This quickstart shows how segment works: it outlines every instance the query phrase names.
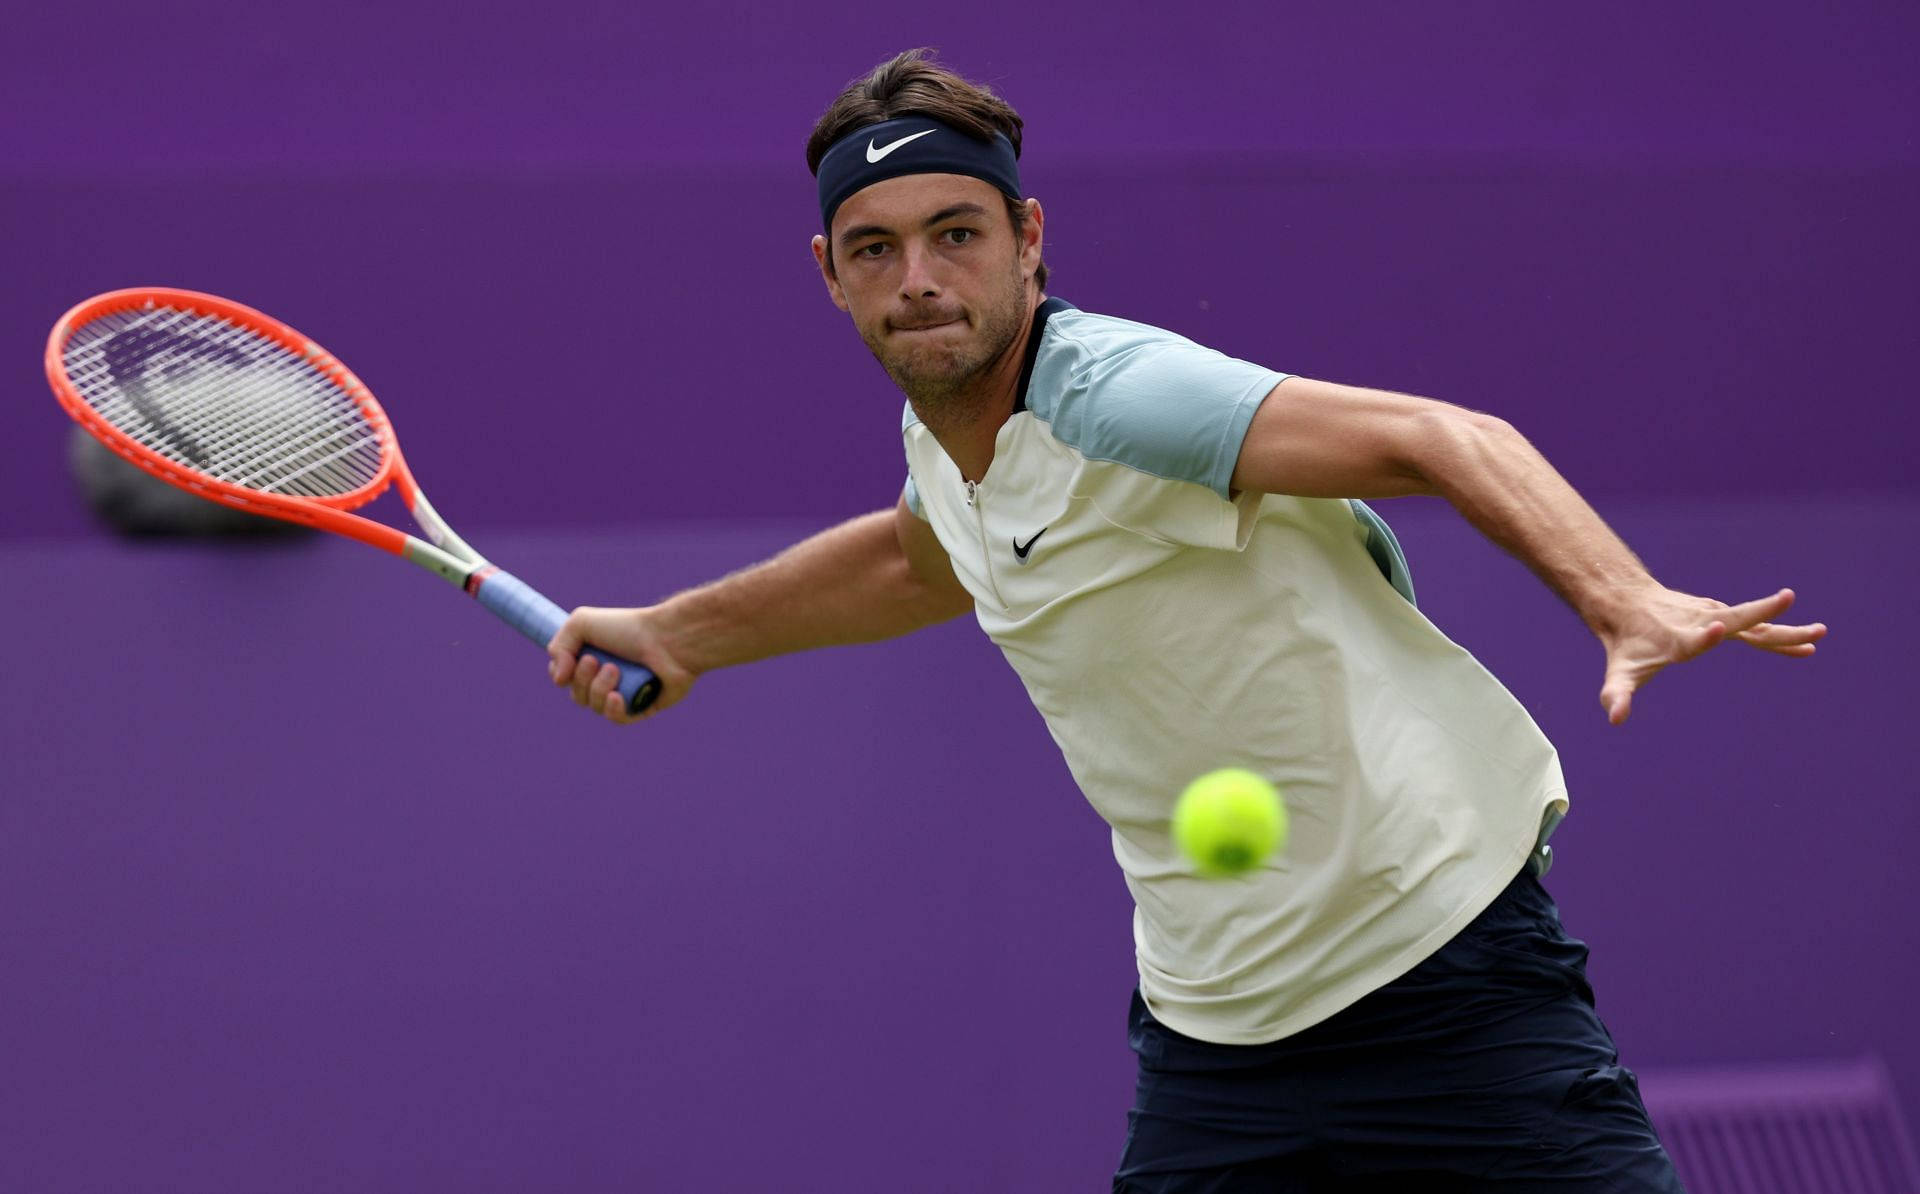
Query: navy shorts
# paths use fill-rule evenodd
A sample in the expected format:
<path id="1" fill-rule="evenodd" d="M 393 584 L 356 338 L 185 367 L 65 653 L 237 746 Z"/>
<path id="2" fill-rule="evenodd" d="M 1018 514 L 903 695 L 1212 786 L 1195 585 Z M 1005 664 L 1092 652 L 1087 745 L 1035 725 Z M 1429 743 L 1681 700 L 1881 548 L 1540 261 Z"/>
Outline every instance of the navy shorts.
<path id="1" fill-rule="evenodd" d="M 1211 1045 L 1182 1035 L 1157 1022 L 1134 992 L 1129 1040 L 1140 1061 L 1138 1083 L 1124 1154 L 1112 1188 L 1125 1194 L 1286 1194 L 1297 1191 L 1676 1193 L 1683 1188 L 1650 1123 L 1633 1073 L 1620 1064 L 1614 1041 L 1598 1017 L 1585 969 L 1588 947 L 1566 935 L 1552 900 L 1532 873 L 1522 872 L 1484 912 L 1431 958 L 1327 1020 L 1275 1043 L 1255 1046 Z"/>

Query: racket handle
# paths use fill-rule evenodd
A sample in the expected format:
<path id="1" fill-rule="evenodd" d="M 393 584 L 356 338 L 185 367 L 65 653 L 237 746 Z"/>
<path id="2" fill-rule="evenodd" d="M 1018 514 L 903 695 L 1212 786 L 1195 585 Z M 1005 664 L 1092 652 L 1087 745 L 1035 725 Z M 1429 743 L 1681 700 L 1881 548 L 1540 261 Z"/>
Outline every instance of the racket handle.
<path id="1" fill-rule="evenodd" d="M 566 619 L 566 613 L 553 602 L 514 576 L 498 569 L 489 568 L 475 574 L 468 582 L 470 590 L 478 602 L 543 648 Z M 620 677 L 617 688 L 625 700 L 628 711 L 636 715 L 653 703 L 662 686 L 655 674 L 643 665 L 595 648 L 586 648 L 581 655 L 618 666 Z"/>

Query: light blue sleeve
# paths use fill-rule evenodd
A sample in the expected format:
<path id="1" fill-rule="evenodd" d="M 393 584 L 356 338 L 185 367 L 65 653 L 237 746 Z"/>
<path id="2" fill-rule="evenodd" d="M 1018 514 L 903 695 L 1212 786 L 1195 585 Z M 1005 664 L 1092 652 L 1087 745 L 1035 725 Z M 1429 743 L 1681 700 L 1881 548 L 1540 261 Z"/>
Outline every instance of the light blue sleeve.
<path id="1" fill-rule="evenodd" d="M 1157 477 L 1201 484 L 1225 500 L 1248 426 L 1261 401 L 1287 374 L 1228 356 L 1161 329 L 1075 310 L 1055 315 L 1036 360 L 1027 393 L 1029 410 L 1051 426 L 1054 436 L 1089 459 L 1119 463 Z"/>
<path id="2" fill-rule="evenodd" d="M 1053 316 L 1037 356 L 1027 393 L 1028 410 L 1051 426 L 1054 436 L 1088 459 L 1118 463 L 1151 476 L 1199 484 L 1229 500 L 1231 480 L 1251 420 L 1266 396 L 1289 375 L 1225 355 L 1162 329 L 1071 309 Z M 1381 573 L 1410 604 L 1416 600 L 1407 560 L 1390 526 L 1361 501 L 1348 502 L 1352 516 L 1365 532 L 1365 549 Z"/>
<path id="3" fill-rule="evenodd" d="M 927 518 L 909 460 L 909 467 L 902 494 L 910 511 L 917 517 L 923 520 Z M 910 402 L 903 404 L 902 423 L 902 434 L 904 439 L 906 432 L 918 421 Z"/>

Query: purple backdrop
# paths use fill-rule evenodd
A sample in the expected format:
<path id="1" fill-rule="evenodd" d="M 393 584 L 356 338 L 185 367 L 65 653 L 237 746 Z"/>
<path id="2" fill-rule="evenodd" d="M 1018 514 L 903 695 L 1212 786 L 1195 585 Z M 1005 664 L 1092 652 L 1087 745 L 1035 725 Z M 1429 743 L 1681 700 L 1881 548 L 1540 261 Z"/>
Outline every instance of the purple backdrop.
<path id="1" fill-rule="evenodd" d="M 256 11 L 123 4 L 12 16 L 0 52 L 0 432 L 0 613 L 20 626 L 0 704 L 0 1190 L 1060 1190 L 1104 1188 L 1131 1090 L 1122 1023 L 1131 972 L 1126 897 L 1104 839 L 1012 675 L 970 625 L 713 676 L 671 719 L 621 734 L 584 719 L 542 684 L 540 655 L 431 582 L 347 544 L 174 548 L 118 544 L 89 521 L 64 478 L 64 423 L 38 375 L 44 330 L 67 304 L 110 286 L 160 282 L 224 292 L 286 318 L 342 355 L 388 403 L 435 502 L 487 551 L 565 601 L 640 601 L 755 559 L 821 523 L 892 500 L 901 476 L 896 396 L 821 293 L 805 245 L 815 217 L 798 145 L 836 86 L 895 48 L 927 42 L 1000 87 L 1030 120 L 1028 186 L 1046 202 L 1057 292 L 1086 307 L 1162 323 L 1277 368 L 1436 395 L 1506 415 L 1530 434 L 1671 585 L 1738 599 L 1790 583 L 1835 633 L 1812 664 L 1731 651 L 1658 679 L 1620 731 L 1598 714 L 1599 652 L 1569 611 L 1437 502 L 1389 502 L 1429 615 L 1504 678 L 1561 747 L 1577 804 L 1550 884 L 1594 955 L 1603 1012 L 1636 1067 L 1881 1054 L 1914 1108 L 1920 1052 L 1903 1004 L 1918 975 L 1907 917 L 1920 886 L 1897 850 L 1920 824 L 1900 761 L 1919 649 L 1889 596 L 1916 589 L 1910 364 L 1920 313 L 1920 115 L 1909 68 L 1920 9 L 1888 3 L 1814 17 L 1735 6 L 1613 8 L 1591 18 L 1524 5 L 1213 8 L 1170 29 L 1152 5 L 1080 1 L 838 25 L 754 7 L 487 12 L 407 2 L 297 22 Z"/>

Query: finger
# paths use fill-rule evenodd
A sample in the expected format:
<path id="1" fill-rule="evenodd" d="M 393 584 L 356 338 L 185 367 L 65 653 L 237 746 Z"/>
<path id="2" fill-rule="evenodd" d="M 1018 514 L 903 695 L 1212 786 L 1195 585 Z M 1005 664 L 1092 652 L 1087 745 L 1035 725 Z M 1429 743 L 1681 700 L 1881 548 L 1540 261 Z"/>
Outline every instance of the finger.
<path id="1" fill-rule="evenodd" d="M 569 642 L 565 626 L 546 644 L 550 660 L 549 669 L 550 677 L 556 685 L 564 686 L 570 683 L 573 676 L 579 643 Z"/>
<path id="2" fill-rule="evenodd" d="M 589 707 L 603 709 L 607 707 L 609 694 L 619 697 L 615 690 L 620 678 L 620 670 L 618 666 L 603 662 L 589 688 Z"/>
<path id="3" fill-rule="evenodd" d="M 1751 645 L 1768 649 L 1809 645 L 1827 634 L 1827 626 L 1817 623 L 1808 625 L 1790 626 L 1773 623 L 1762 623 L 1740 632 L 1739 637 Z"/>
<path id="4" fill-rule="evenodd" d="M 1728 631 L 1728 625 L 1723 621 L 1717 620 L 1694 634 L 1689 656 L 1699 654 L 1713 647 L 1723 640 Z"/>
<path id="5" fill-rule="evenodd" d="M 1802 657 L 1811 656 L 1817 653 L 1817 646 L 1811 643 L 1801 643 L 1799 644 L 1774 645 L 1758 644 L 1759 648 L 1770 653 L 1793 657 Z"/>
<path id="6" fill-rule="evenodd" d="M 1783 589 L 1770 596 L 1751 601 L 1720 611 L 1720 615 L 1725 621 L 1729 630 L 1736 632 L 1747 629 L 1760 623 L 1774 620 L 1794 603 L 1795 595 L 1791 589 Z"/>
<path id="7" fill-rule="evenodd" d="M 550 659 L 550 675 L 556 685 L 565 685 L 571 683 L 576 658 L 585 641 L 584 610 L 576 607 L 546 644 Z"/>
<path id="8" fill-rule="evenodd" d="M 602 668 L 599 661 L 590 656 L 582 655 L 577 659 L 571 680 L 571 695 L 575 703 L 584 707 L 591 707 L 590 688 Z"/>
<path id="9" fill-rule="evenodd" d="M 601 703 L 602 716 L 618 724 L 630 724 L 637 719 L 628 712 L 625 699 L 618 691 L 608 693 Z"/>

